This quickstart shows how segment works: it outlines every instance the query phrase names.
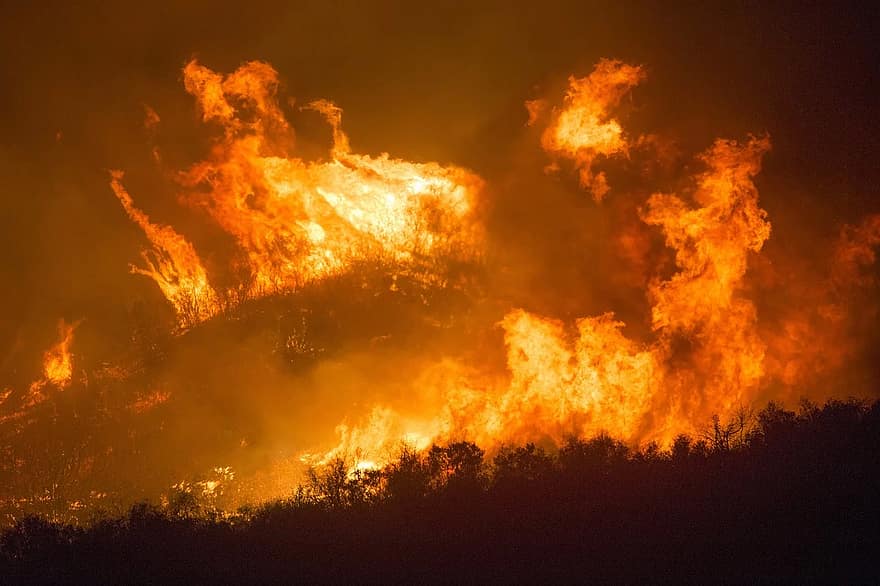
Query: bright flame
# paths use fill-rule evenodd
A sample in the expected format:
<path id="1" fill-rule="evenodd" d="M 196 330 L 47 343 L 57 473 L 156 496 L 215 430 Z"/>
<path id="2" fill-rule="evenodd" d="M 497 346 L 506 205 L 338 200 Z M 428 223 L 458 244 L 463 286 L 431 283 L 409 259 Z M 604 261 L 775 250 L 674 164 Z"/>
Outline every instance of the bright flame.
<path id="1" fill-rule="evenodd" d="M 440 361 L 414 383 L 432 399 L 404 408 L 376 404 L 358 425 L 348 422 L 336 426 L 337 445 L 328 451 L 302 455 L 297 463 L 324 463 L 335 457 L 354 458 L 356 470 L 376 468 L 391 459 L 402 441 L 421 451 L 433 443 L 467 438 L 490 450 L 505 442 L 561 441 L 568 435 L 589 436 L 602 431 L 632 443 L 655 440 L 668 445 L 677 433 L 692 432 L 716 414 L 726 417 L 754 403 L 773 377 L 790 383 L 804 372 L 796 353 L 815 361 L 816 354 L 803 352 L 815 335 L 810 320 L 786 320 L 778 340 L 757 328 L 757 311 L 744 283 L 751 256 L 761 251 L 772 231 L 753 181 L 771 144 L 767 136 L 740 141 L 717 139 L 697 160 L 702 167 L 686 193 L 654 193 L 639 210 L 639 220 L 662 236 L 674 259 L 674 275 L 652 275 L 648 285 L 651 337 L 643 343 L 626 337 L 626 325 L 610 313 L 563 322 L 514 307 L 499 322 L 507 352 L 504 376 L 483 372 L 452 360 Z M 255 297 L 287 290 L 349 270 L 359 260 L 379 260 L 408 268 L 448 259 L 467 260 L 480 256 L 484 242 L 476 211 L 483 180 L 462 168 L 353 153 L 342 127 L 342 109 L 328 100 L 317 100 L 300 109 L 320 113 L 333 133 L 327 159 L 306 160 L 293 155 L 293 131 L 277 99 L 278 75 L 267 63 L 251 62 L 225 76 L 192 61 L 184 69 L 185 89 L 195 98 L 203 120 L 221 131 L 208 156 L 176 176 L 182 199 L 203 212 L 237 243 L 240 262 L 249 274 L 244 296 Z M 588 77 L 571 77 L 562 106 L 553 109 L 545 99 L 526 102 L 530 126 L 546 119 L 540 145 L 554 160 L 572 160 L 583 186 L 598 202 L 610 191 L 605 175 L 595 167 L 604 158 L 627 156 L 636 143 L 662 151 L 668 144 L 651 135 L 632 142 L 614 113 L 623 98 L 646 77 L 642 67 L 603 59 Z M 182 328 L 214 316 L 230 292 L 214 289 L 193 245 L 169 226 L 156 225 L 133 204 L 116 171 L 110 184 L 131 219 L 143 229 L 153 249 L 143 254 L 147 267 L 132 270 L 151 277 L 176 309 Z M 862 267 L 874 261 L 874 248 L 880 241 L 880 219 L 844 231 L 828 287 L 836 291 L 864 278 Z M 625 233 L 616 239 L 635 260 L 651 243 Z M 843 321 L 841 308 L 826 302 L 815 309 L 826 323 Z M 167 399 L 166 394 L 144 399 L 144 410 Z M 439 269 L 434 284 L 445 284 Z"/>
<path id="2" fill-rule="evenodd" d="M 73 341 L 73 335 L 78 323 L 68 324 L 64 320 L 60 320 L 58 325 L 59 341 L 44 354 L 43 371 L 45 380 L 61 389 L 68 386 L 72 377 L 73 367 L 70 347 Z"/>
<path id="3" fill-rule="evenodd" d="M 123 173 L 119 171 L 112 171 L 111 187 L 129 216 L 144 232 L 153 248 L 141 252 L 146 268 L 131 265 L 132 273 L 145 275 L 154 280 L 166 298 L 174 306 L 181 326 L 186 327 L 208 318 L 217 312 L 217 296 L 209 282 L 207 273 L 192 245 L 171 227 L 152 223 L 148 216 L 134 206 L 132 199 L 122 184 Z"/>
<path id="4" fill-rule="evenodd" d="M 590 191 L 596 201 L 601 201 L 610 190 L 603 172 L 595 173 L 593 169 L 594 162 L 601 156 L 608 157 L 627 153 L 629 145 L 619 121 L 611 117 L 610 112 L 630 90 L 645 78 L 643 67 L 629 65 L 617 60 L 602 59 L 589 76 L 581 78 L 569 77 L 569 87 L 566 93 L 563 107 L 552 111 L 550 123 L 542 134 L 541 145 L 551 156 L 572 159 L 578 171 L 581 186 Z M 529 115 L 529 125 L 535 124 L 546 107 L 546 103 L 540 99 L 525 102 Z"/>
<path id="5" fill-rule="evenodd" d="M 420 428 L 420 445 L 465 437 L 489 449 L 502 443 L 550 440 L 560 442 L 567 435 L 589 436 L 603 431 L 633 443 L 654 440 L 667 444 L 677 435 L 718 414 L 729 415 L 754 400 L 764 374 L 765 345 L 757 334 L 755 307 L 740 291 L 749 253 L 759 251 L 771 232 L 752 179 L 760 170 L 761 158 L 771 145 L 765 136 L 742 142 L 719 140 L 699 158 L 708 169 L 695 178 L 694 208 L 677 195 L 653 195 L 648 201 L 642 220 L 661 229 L 674 253 L 679 272 L 649 288 L 656 341 L 642 346 L 623 335 L 624 324 L 609 314 L 576 320 L 574 327 L 518 309 L 507 314 L 501 322 L 507 349 L 508 382 L 486 382 L 470 377 L 460 365 L 450 364 L 438 391 L 443 409 Z M 374 461 L 387 457 L 387 446 L 402 438 L 403 418 L 390 408 L 377 408 L 365 427 L 338 427 L 341 442 L 330 454 L 360 453 Z"/>
<path id="6" fill-rule="evenodd" d="M 182 197 L 206 213 L 237 242 L 250 276 L 245 295 L 255 297 L 295 288 L 307 282 L 345 271 L 357 260 L 376 259 L 407 265 L 442 258 L 472 259 L 481 251 L 481 235 L 474 211 L 477 196 L 483 181 L 465 169 L 433 163 L 411 163 L 382 154 L 376 157 L 351 153 L 348 140 L 341 128 L 342 109 L 323 99 L 306 106 L 320 113 L 332 128 L 333 144 L 328 161 L 305 161 L 289 154 L 294 135 L 277 101 L 278 76 L 268 63 L 250 62 L 225 77 L 193 61 L 184 68 L 184 86 L 196 99 L 205 122 L 218 124 L 224 131 L 208 157 L 177 177 L 186 192 Z M 154 251 L 145 254 L 148 268 L 135 270 L 152 278 L 177 310 L 183 327 L 204 320 L 218 311 L 217 296 L 193 247 L 170 227 L 154 225 L 135 207 L 121 184 L 121 174 L 115 172 L 111 185 L 131 218 L 146 232 Z"/>
<path id="7" fill-rule="evenodd" d="M 303 454 L 300 458 L 301 462 L 311 465 L 322 465 L 334 458 L 354 458 L 354 466 L 359 469 L 373 469 L 392 458 L 402 443 L 420 450 L 428 449 L 432 440 L 444 431 L 444 424 L 440 421 L 413 420 L 402 416 L 389 407 L 377 407 L 372 410 L 366 424 L 359 426 L 351 426 L 346 423 L 339 424 L 335 430 L 340 439 L 339 445 L 324 454 Z"/>
<path id="8" fill-rule="evenodd" d="M 61 318 L 58 323 L 58 341 L 48 350 L 43 354 L 42 377 L 32 383 L 24 395 L 19 409 L 0 417 L 0 423 L 7 420 L 17 418 L 25 414 L 28 410 L 44 401 L 48 398 L 47 390 L 51 388 L 62 391 L 70 384 L 73 374 L 73 362 L 70 348 L 73 342 L 74 332 L 81 322 L 69 324 Z M 10 394 L 6 394 L 0 404 L 4 403 Z"/>

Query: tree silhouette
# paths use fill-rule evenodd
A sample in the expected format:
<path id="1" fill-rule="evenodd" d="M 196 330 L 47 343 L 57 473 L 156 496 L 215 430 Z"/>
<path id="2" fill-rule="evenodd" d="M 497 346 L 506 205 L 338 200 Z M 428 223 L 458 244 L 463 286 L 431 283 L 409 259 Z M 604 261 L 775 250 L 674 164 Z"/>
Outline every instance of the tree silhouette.
<path id="1" fill-rule="evenodd" d="M 498 452 L 493 460 L 494 472 L 493 480 L 496 485 L 505 485 L 509 484 L 518 485 L 543 481 L 548 479 L 554 471 L 553 459 L 541 447 L 537 447 L 534 443 L 528 443 L 523 446 L 503 446 Z"/>
<path id="2" fill-rule="evenodd" d="M 874 583 L 880 575 L 880 544 L 876 538 L 880 516 L 880 402 L 831 401 L 822 406 L 804 403 L 796 413 L 772 403 L 754 417 L 754 430 L 735 415 L 731 423 L 715 419 L 705 440 L 679 435 L 667 451 L 653 445 L 632 448 L 604 434 L 588 439 L 569 437 L 557 451 L 530 444 L 505 446 L 491 454 L 491 466 L 485 466 L 483 449 L 470 442 L 453 442 L 420 452 L 404 444 L 389 465 L 377 470 L 358 469 L 354 462 L 339 458 L 311 470 L 295 496 L 228 516 L 213 516 L 196 502 L 170 499 L 166 506 L 137 505 L 121 518 L 102 519 L 85 529 L 29 517 L 0 536 L 0 568 L 4 583 L 111 582 L 197 582 L 418 583 L 447 582 L 508 583 L 627 582 Z"/>

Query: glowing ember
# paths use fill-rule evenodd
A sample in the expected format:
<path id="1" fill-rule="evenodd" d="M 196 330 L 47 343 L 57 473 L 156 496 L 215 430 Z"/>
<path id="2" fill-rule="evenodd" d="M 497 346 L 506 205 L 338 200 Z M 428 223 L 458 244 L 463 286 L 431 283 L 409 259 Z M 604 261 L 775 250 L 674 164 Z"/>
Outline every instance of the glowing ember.
<path id="1" fill-rule="evenodd" d="M 154 409 L 165 402 L 170 398 L 171 394 L 170 392 L 163 390 L 156 390 L 138 399 L 128 407 L 130 410 L 138 414 L 144 414 Z"/>

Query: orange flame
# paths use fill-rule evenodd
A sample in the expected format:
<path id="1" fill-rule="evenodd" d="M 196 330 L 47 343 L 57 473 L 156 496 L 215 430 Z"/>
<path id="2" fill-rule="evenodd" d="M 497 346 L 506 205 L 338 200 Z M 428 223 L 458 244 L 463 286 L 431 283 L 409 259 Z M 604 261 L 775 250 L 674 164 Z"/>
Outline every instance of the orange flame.
<path id="1" fill-rule="evenodd" d="M 759 251 L 771 232 L 765 213 L 758 205 L 758 193 L 752 179 L 760 170 L 761 157 L 770 147 L 769 138 L 752 138 L 743 143 L 719 139 L 700 159 L 708 169 L 697 177 L 693 208 L 678 196 L 656 194 L 649 199 L 642 220 L 660 227 L 674 253 L 679 271 L 666 281 L 657 281 L 649 290 L 656 341 L 643 346 L 629 339 L 621 331 L 624 325 L 610 314 L 576 320 L 574 327 L 518 309 L 507 314 L 500 324 L 504 331 L 509 379 L 506 383 L 486 382 L 469 376 L 463 366 L 449 362 L 440 387 L 442 413 L 424 419 L 420 428 L 412 424 L 419 418 L 404 418 L 389 408 L 378 408 L 363 428 L 345 426 L 336 430 L 342 441 L 330 454 L 361 454 L 370 461 L 380 460 L 404 428 L 422 444 L 465 437 L 489 448 L 505 442 L 560 441 L 568 434 L 587 436 L 603 431 L 631 442 L 654 440 L 665 443 L 716 414 L 728 414 L 754 400 L 764 375 L 765 346 L 757 333 L 755 307 L 740 291 L 749 253 Z"/>
<path id="2" fill-rule="evenodd" d="M 629 145 L 619 121 L 610 117 L 610 112 L 630 90 L 645 78 L 643 67 L 629 65 L 617 60 L 602 59 L 590 75 L 582 78 L 569 77 L 569 86 L 562 108 L 553 110 L 550 122 L 542 135 L 541 144 L 550 156 L 572 159 L 578 171 L 581 186 L 590 191 L 596 201 L 601 201 L 610 190 L 604 172 L 593 173 L 594 162 L 601 156 L 608 157 L 627 153 Z M 534 100 L 526 103 L 530 126 L 537 121 L 546 105 L 542 100 Z"/>
<path id="3" fill-rule="evenodd" d="M 43 354 L 43 376 L 31 384 L 25 394 L 18 410 L 0 418 L 0 422 L 22 416 L 31 408 L 45 401 L 48 397 L 46 390 L 50 385 L 57 390 L 63 390 L 70 384 L 73 374 L 73 362 L 70 348 L 72 344 L 74 332 L 81 322 L 69 324 L 61 318 L 58 324 L 59 341 Z M 8 393 L 0 404 L 8 398 Z"/>
<path id="4" fill-rule="evenodd" d="M 405 265 L 437 258 L 473 259 L 481 249 L 481 232 L 475 217 L 475 203 L 483 180 L 465 169 L 433 163 L 415 163 L 392 158 L 384 153 L 376 157 L 351 153 L 347 137 L 341 129 L 341 109 L 327 100 L 314 101 L 306 107 L 322 114 L 333 130 L 333 144 L 328 161 L 306 161 L 288 154 L 294 135 L 277 101 L 278 76 L 267 63 L 250 62 L 225 77 L 193 61 L 184 68 L 185 89 L 195 97 L 205 122 L 220 124 L 224 132 L 207 158 L 180 174 L 178 180 L 187 191 L 185 198 L 204 211 L 239 244 L 252 279 L 246 290 L 250 297 L 282 291 L 346 270 L 357 260 L 378 259 Z M 178 311 L 183 326 L 206 319 L 218 311 L 217 296 L 191 244 L 169 227 L 153 225 L 143 213 L 134 208 L 117 172 L 110 183 L 131 218 L 145 231 L 155 250 L 144 255 L 149 268 L 135 270 L 153 278 Z"/>
<path id="5" fill-rule="evenodd" d="M 874 264 L 876 257 L 875 249 L 880 243 L 880 214 L 873 214 L 864 219 L 858 226 L 845 226 L 841 233 L 839 241 L 835 247 L 834 252 L 832 280 L 835 288 L 839 290 L 853 287 L 855 285 L 864 285 L 869 284 L 870 279 L 862 273 L 864 267 Z"/>
<path id="6" fill-rule="evenodd" d="M 626 337 L 624 324 L 611 313 L 564 322 L 513 308 L 499 321 L 506 348 L 506 369 L 502 376 L 484 372 L 447 359 L 427 370 L 415 384 L 436 396 L 405 409 L 375 404 L 360 425 L 346 422 L 337 426 L 338 445 L 328 452 L 302 456 L 308 462 L 355 454 L 361 467 L 380 465 L 403 439 L 420 450 L 435 441 L 467 438 L 489 448 L 505 442 L 560 441 L 568 434 L 587 436 L 603 431 L 633 443 L 654 440 L 664 443 L 719 414 L 724 416 L 755 401 L 783 364 L 790 381 L 797 369 L 787 357 L 811 338 L 809 323 L 787 322 L 782 343 L 757 329 L 757 309 L 744 286 L 751 255 L 760 252 L 772 232 L 754 182 L 771 141 L 765 136 L 739 141 L 719 139 L 697 158 L 702 167 L 686 194 L 653 193 L 639 212 L 639 219 L 661 235 L 674 257 L 674 273 L 666 279 L 654 273 L 647 287 L 652 335 L 645 343 Z M 483 236 L 475 209 L 484 182 L 470 171 L 456 167 L 353 153 L 342 127 L 342 109 L 327 100 L 315 100 L 301 109 L 320 113 L 333 133 L 327 159 L 306 160 L 293 155 L 294 133 L 278 101 L 278 74 L 267 63 L 251 62 L 225 76 L 192 61 L 184 69 L 184 87 L 196 100 L 203 120 L 221 131 L 208 156 L 175 176 L 183 197 L 234 239 L 251 279 L 244 285 L 248 296 L 266 295 L 346 271 L 361 259 L 377 259 L 408 268 L 444 258 L 472 259 L 483 250 Z M 571 77 L 562 107 L 550 108 L 546 100 L 527 101 L 530 126 L 550 116 L 539 141 L 553 160 L 572 160 L 582 185 L 599 202 L 609 191 L 606 176 L 595 168 L 603 158 L 626 156 L 636 143 L 662 150 L 655 136 L 632 142 L 613 113 L 624 97 L 646 77 L 642 67 L 605 59 L 586 78 Z M 153 224 L 134 204 L 121 183 L 122 172 L 114 172 L 111 186 L 131 219 L 143 229 L 153 249 L 143 254 L 147 267 L 132 270 L 151 277 L 176 309 L 182 328 L 215 315 L 228 292 L 214 289 L 193 245 L 171 227 Z M 874 219 L 844 232 L 830 280 L 832 290 L 863 279 L 862 266 L 874 261 L 874 248 L 880 240 L 880 221 Z M 636 257 L 651 244 L 625 235 L 617 239 Z M 827 303 L 818 310 L 826 320 L 841 320 L 839 308 Z M 160 393 L 142 403 L 145 409 L 168 398 Z"/>
<path id="7" fill-rule="evenodd" d="M 59 337 L 58 343 L 45 353 L 43 363 L 44 379 L 62 389 L 68 386 L 72 377 L 73 367 L 70 347 L 73 341 L 73 332 L 80 323 L 68 324 L 64 320 L 60 320 L 58 325 Z"/>
<path id="8" fill-rule="evenodd" d="M 122 184 L 123 173 L 119 171 L 111 171 L 111 187 L 128 215 L 144 232 L 153 247 L 141 253 L 147 268 L 131 265 L 131 272 L 152 278 L 176 310 L 181 326 L 186 327 L 212 316 L 218 310 L 216 294 L 209 282 L 207 273 L 192 245 L 171 227 L 152 223 L 148 216 L 134 206 L 132 199 Z"/>

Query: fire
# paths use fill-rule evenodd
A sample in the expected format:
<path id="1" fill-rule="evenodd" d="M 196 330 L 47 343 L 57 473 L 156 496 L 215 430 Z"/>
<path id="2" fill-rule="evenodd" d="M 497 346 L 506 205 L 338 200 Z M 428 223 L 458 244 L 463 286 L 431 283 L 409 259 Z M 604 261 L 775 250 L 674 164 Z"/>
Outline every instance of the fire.
<path id="1" fill-rule="evenodd" d="M 658 228 L 674 255 L 677 271 L 668 279 L 655 278 L 647 291 L 655 340 L 640 344 L 623 335 L 624 324 L 610 313 L 578 319 L 571 325 L 516 308 L 500 321 L 507 350 L 507 381 L 487 381 L 470 377 L 461 365 L 450 364 L 438 390 L 443 408 L 420 428 L 420 437 L 438 441 L 467 438 L 488 449 L 506 442 L 547 441 L 560 442 L 568 435 L 589 436 L 603 431 L 633 443 L 656 441 L 666 445 L 679 433 L 691 431 L 717 413 L 728 417 L 755 400 L 765 378 L 765 343 L 758 334 L 756 308 L 742 291 L 750 254 L 759 252 L 770 235 L 770 227 L 752 179 L 760 172 L 762 156 L 771 148 L 768 137 L 751 137 L 744 141 L 718 140 L 698 158 L 705 170 L 695 176 L 690 194 L 653 194 L 640 212 L 643 223 Z M 336 429 L 342 440 L 332 453 L 359 453 L 374 461 L 405 426 L 393 409 L 377 409 L 365 427 Z M 603 60 L 591 76 L 580 81 L 578 87 L 615 88 L 619 95 L 627 83 L 599 82 L 616 71 L 622 80 L 637 80 L 642 70 Z M 556 133 L 559 119 L 549 128 Z"/>
<path id="2" fill-rule="evenodd" d="M 58 325 L 59 339 L 58 343 L 45 353 L 43 364 L 44 380 L 62 389 L 68 386 L 72 377 L 73 367 L 70 349 L 73 339 L 73 335 L 78 323 L 68 324 L 64 320 L 60 320 Z"/>
<path id="3" fill-rule="evenodd" d="M 209 282 L 207 273 L 192 244 L 170 227 L 152 223 L 148 216 L 134 206 L 132 199 L 122 184 L 123 175 L 122 171 L 112 171 L 111 187 L 129 216 L 144 232 L 153 248 L 141 252 L 146 268 L 131 265 L 131 272 L 147 276 L 154 280 L 164 295 L 173 305 L 183 328 L 192 325 L 210 317 L 218 310 L 217 296 Z"/>
<path id="4" fill-rule="evenodd" d="M 304 108 L 320 113 L 331 127 L 333 143 L 327 160 L 307 161 L 292 155 L 293 133 L 277 100 L 278 74 L 266 63 L 250 62 L 225 77 L 193 61 L 184 68 L 184 88 L 195 97 L 204 122 L 219 126 L 223 130 L 207 158 L 177 175 L 183 199 L 204 212 L 237 243 L 250 278 L 244 289 L 249 298 L 295 289 L 305 283 L 345 271 L 359 260 L 378 260 L 404 266 L 425 264 L 439 258 L 472 259 L 481 252 L 481 235 L 474 209 L 483 181 L 468 170 L 436 163 L 416 163 L 393 158 L 385 153 L 375 156 L 352 153 L 341 123 L 342 109 L 327 100 L 314 101 Z M 219 311 L 218 296 L 193 246 L 170 227 L 155 225 L 135 207 L 121 183 L 122 175 L 115 172 L 111 186 L 132 219 L 144 230 L 154 249 L 144 254 L 148 268 L 134 270 L 152 278 L 176 309 L 183 327 L 202 321 Z"/>
<path id="5" fill-rule="evenodd" d="M 610 112 L 630 90 L 644 80 L 645 74 L 643 67 L 629 65 L 617 60 L 602 59 L 589 76 L 578 78 L 571 75 L 563 107 L 552 111 L 550 123 L 542 134 L 541 143 L 546 152 L 555 158 L 565 158 L 573 160 L 578 171 L 581 186 L 591 192 L 596 201 L 601 201 L 610 190 L 604 173 L 593 171 L 594 162 L 599 158 L 627 154 L 629 143 L 618 120 L 611 118 Z M 547 104 L 543 100 L 533 100 L 526 103 L 529 116 L 529 125 L 536 124 Z"/>
<path id="6" fill-rule="evenodd" d="M 58 391 L 62 391 L 70 385 L 73 377 L 73 360 L 71 350 L 75 331 L 81 322 L 68 323 L 62 319 L 58 323 L 58 341 L 43 354 L 42 376 L 30 384 L 26 391 L 23 395 L 17 410 L 11 410 L 6 415 L 0 416 L 0 423 L 9 420 L 16 419 L 27 413 L 29 409 L 45 401 L 48 397 L 47 390 L 52 389 Z M 12 389 L 8 389 L 0 394 L 0 405 L 3 405 L 12 394 Z"/>
<path id="7" fill-rule="evenodd" d="M 711 415 L 711 411 L 725 413 L 748 400 L 763 376 L 765 347 L 756 330 L 756 311 L 752 301 L 743 297 L 740 290 L 746 270 L 749 253 L 758 252 L 770 235 L 770 225 L 758 203 L 758 192 L 752 179 L 760 170 L 762 156 L 770 149 L 769 138 L 753 138 L 744 143 L 719 139 L 701 158 L 709 169 L 699 177 L 694 199 L 701 206 L 691 210 L 678 196 L 657 194 L 649 199 L 643 221 L 661 228 L 668 246 L 674 249 L 679 272 L 670 279 L 650 288 L 650 296 L 653 301 L 652 322 L 667 349 L 677 337 L 685 337 L 692 344 L 691 361 L 698 377 L 689 374 L 671 387 L 686 385 L 683 398 L 688 404 L 695 398 L 702 404 L 697 412 L 691 411 L 697 406 L 690 404 L 687 414 L 691 421 Z M 692 387 L 705 388 L 705 397 L 696 396 Z"/>
<path id="8" fill-rule="evenodd" d="M 325 464 L 333 458 L 355 458 L 355 466 L 360 469 L 368 469 L 375 468 L 393 457 L 396 450 L 402 442 L 419 450 L 427 449 L 434 438 L 442 434 L 446 429 L 444 422 L 439 420 L 421 420 L 408 418 L 388 407 L 377 406 L 371 412 L 366 423 L 360 426 L 352 426 L 346 423 L 339 424 L 335 431 L 340 439 L 339 445 L 324 454 L 305 453 L 300 456 L 300 461 L 306 464 Z"/>
<path id="9" fill-rule="evenodd" d="M 599 307 L 594 315 L 552 316 L 529 309 L 528 295 L 511 302 L 488 284 L 468 312 L 430 352 L 462 342 L 466 348 L 453 356 L 426 356 L 395 348 L 386 355 L 371 353 L 375 346 L 404 337 L 372 330 L 368 358 L 415 360 L 391 378 L 404 392 L 388 392 L 386 401 L 367 398 L 374 384 L 350 403 L 360 410 L 335 427 L 335 446 L 313 446 L 308 454 L 286 444 L 266 457 L 259 424 L 269 402 L 255 395 L 238 398 L 253 406 L 241 427 L 240 457 L 252 469 L 251 454 L 276 460 L 274 469 L 255 473 L 253 494 L 283 494 L 303 466 L 345 457 L 357 471 L 378 468 L 393 458 L 402 442 L 419 451 L 447 441 L 470 440 L 490 451 L 508 443 L 561 444 L 568 435 L 587 437 L 603 432 L 632 444 L 656 441 L 667 447 L 679 433 L 696 433 L 715 415 L 725 418 L 800 384 L 852 357 L 857 292 L 879 284 L 870 270 L 880 241 L 880 214 L 843 229 L 831 252 L 825 280 L 814 279 L 794 296 L 808 306 L 759 314 L 753 263 L 772 234 L 755 182 L 771 144 L 768 136 L 749 136 L 742 140 L 717 139 L 690 162 L 691 176 L 674 178 L 675 193 L 655 193 L 640 186 L 620 209 L 631 212 L 624 228 L 610 231 L 607 241 L 638 276 L 625 284 L 644 287 L 644 324 L 626 324 L 616 307 Z M 398 299 L 410 293 L 401 275 L 441 289 L 454 286 L 447 265 L 481 259 L 488 249 L 480 212 L 485 182 L 472 171 L 446 163 L 409 161 L 387 154 L 357 154 L 343 128 L 343 109 L 329 100 L 315 100 L 291 111 L 293 102 L 280 99 L 278 73 L 267 63 L 251 62 L 226 75 L 192 61 L 183 68 L 183 87 L 194 100 L 201 122 L 215 134 L 207 155 L 168 176 L 180 201 L 230 238 L 234 251 L 208 254 L 199 238 L 138 207 L 124 184 L 125 173 L 112 170 L 109 185 L 130 220 L 142 231 L 148 246 L 130 272 L 151 278 L 177 314 L 177 333 L 220 315 L 233 303 L 280 294 L 375 263 L 392 273 L 383 285 Z M 645 77 L 644 67 L 605 58 L 585 77 L 569 77 L 567 91 L 558 101 L 541 99 L 526 102 L 530 123 L 540 135 L 536 156 L 550 155 L 554 169 L 568 161 L 578 173 L 581 188 L 599 203 L 612 189 L 602 167 L 609 159 L 648 154 L 666 171 L 679 162 L 673 139 L 631 134 L 621 123 L 620 103 Z M 199 335 L 167 342 L 164 326 L 151 362 L 127 356 L 87 371 L 71 354 L 76 323 L 59 322 L 59 340 L 43 355 L 43 370 L 15 389 L 0 385 L 1 422 L 15 419 L 69 387 L 74 379 L 90 383 L 102 399 L 123 388 L 133 391 L 115 403 L 131 417 L 153 422 L 193 412 L 185 409 L 215 389 L 210 382 L 202 396 L 186 397 L 188 376 L 179 383 L 176 369 L 192 354 L 200 367 L 211 362 L 186 347 L 178 353 L 174 343 L 200 344 Z M 277 348 L 318 354 L 297 298 L 277 303 L 303 324 L 294 335 L 272 323 L 253 347 Z M 294 116 L 316 116 L 327 126 L 328 146 L 319 158 L 308 158 L 295 147 Z M 180 480 L 173 489 L 213 499 L 233 495 L 233 469 L 224 465 L 198 480 Z M 276 375 L 283 390 L 304 403 L 321 369 L 304 375 L 277 367 L 271 356 L 252 371 Z M 498 353 L 484 361 L 462 338 L 496 328 Z M 144 129 L 154 137 L 164 118 L 145 105 Z M 325 377 L 346 392 L 352 376 Z M 874 312 L 872 324 L 880 308 L 874 300 L 857 310 Z M 198 433 L 214 417 L 204 417 L 190 427 Z M 448 323 L 425 316 L 438 329 Z"/>

